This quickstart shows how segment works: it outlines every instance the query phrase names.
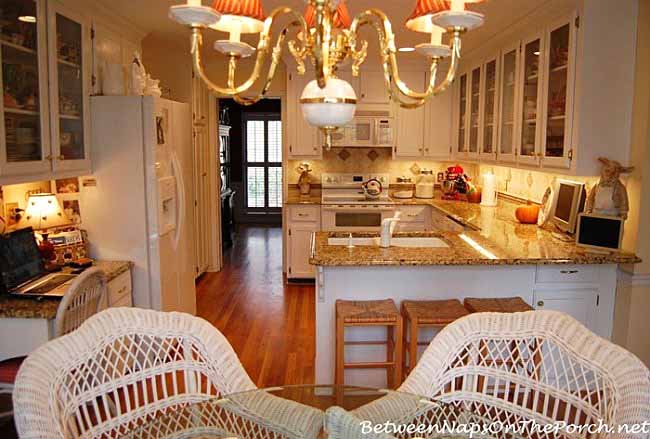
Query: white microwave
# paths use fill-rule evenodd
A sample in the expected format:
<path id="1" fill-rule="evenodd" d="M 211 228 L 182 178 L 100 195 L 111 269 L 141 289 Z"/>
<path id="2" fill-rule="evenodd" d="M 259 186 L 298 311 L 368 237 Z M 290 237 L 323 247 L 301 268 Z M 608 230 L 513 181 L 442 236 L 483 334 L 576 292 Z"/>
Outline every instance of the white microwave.
<path id="1" fill-rule="evenodd" d="M 394 119 L 389 116 L 382 117 L 382 115 L 366 115 L 362 113 L 357 115 L 350 123 L 336 131 L 332 137 L 332 142 L 333 146 L 348 147 L 394 147 Z"/>

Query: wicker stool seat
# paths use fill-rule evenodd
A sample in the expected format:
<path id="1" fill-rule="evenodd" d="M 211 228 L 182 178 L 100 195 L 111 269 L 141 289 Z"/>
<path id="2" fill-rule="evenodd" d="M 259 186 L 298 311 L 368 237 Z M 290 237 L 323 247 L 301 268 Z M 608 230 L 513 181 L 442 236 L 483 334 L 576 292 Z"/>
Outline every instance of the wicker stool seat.
<path id="1" fill-rule="evenodd" d="M 355 301 L 337 300 L 335 305 L 336 313 L 336 352 L 335 381 L 336 385 L 345 385 L 344 369 L 368 369 L 385 368 L 387 372 L 387 384 L 389 388 L 396 388 L 401 382 L 402 335 L 403 329 L 401 316 L 393 300 Z M 351 345 L 357 346 L 372 345 L 386 345 L 386 360 L 379 362 L 345 363 L 345 347 Z M 386 340 L 364 341 L 345 341 L 345 327 L 372 327 L 375 326 L 386 326 Z"/>
<path id="2" fill-rule="evenodd" d="M 532 311 L 534 309 L 520 297 L 512 297 L 508 298 L 466 298 L 464 301 L 464 305 L 467 310 L 472 313 L 483 312 L 491 312 L 508 313 Z"/>
<path id="3" fill-rule="evenodd" d="M 408 346 L 408 349 L 404 349 L 403 356 L 403 368 L 406 373 L 414 367 L 417 362 L 418 346 L 426 346 L 430 342 L 420 342 L 418 338 L 420 327 L 435 327 L 442 328 L 460 318 L 470 314 L 461 303 L 459 300 L 453 299 L 451 300 L 419 301 L 404 300 L 401 305 L 402 311 L 402 315 L 405 321 L 405 326 L 409 329 L 404 331 L 404 346 Z M 408 352 L 408 368 L 406 358 L 407 350 Z"/>

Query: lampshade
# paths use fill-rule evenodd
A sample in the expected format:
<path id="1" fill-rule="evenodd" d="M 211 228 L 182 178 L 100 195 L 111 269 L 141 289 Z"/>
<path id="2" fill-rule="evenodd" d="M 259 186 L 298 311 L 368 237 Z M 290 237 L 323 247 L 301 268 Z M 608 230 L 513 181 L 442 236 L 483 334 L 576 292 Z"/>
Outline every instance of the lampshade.
<path id="1" fill-rule="evenodd" d="M 348 29 L 351 25 L 352 20 L 351 20 L 349 12 L 344 0 L 340 0 L 340 1 L 332 17 L 332 24 L 334 28 L 339 29 Z M 311 27 L 315 26 L 315 18 L 316 16 L 314 7 L 309 3 L 305 12 L 304 17 L 307 23 L 307 27 Z"/>
<path id="2" fill-rule="evenodd" d="M 415 8 L 411 15 L 406 22 L 406 27 L 411 30 L 418 32 L 431 33 L 436 26 L 433 24 L 432 19 L 433 14 L 447 10 L 451 7 L 447 0 L 417 0 Z"/>
<path id="3" fill-rule="evenodd" d="M 310 125 L 318 127 L 340 127 L 345 125 L 353 119 L 355 113 L 357 100 L 355 92 L 351 85 L 347 82 L 338 78 L 330 77 L 327 81 L 325 88 L 321 89 L 316 80 L 309 82 L 303 91 L 300 100 L 302 110 L 304 118 Z"/>
<path id="4" fill-rule="evenodd" d="M 210 26 L 212 28 L 217 30 L 236 34 L 247 33 L 257 33 L 262 31 L 265 18 L 261 2 L 261 0 L 215 0 L 212 7 L 221 14 L 221 18 L 217 23 Z"/>
<path id="5" fill-rule="evenodd" d="M 416 0 L 416 5 L 410 17 L 407 20 L 406 27 L 414 31 L 432 34 L 431 40 L 431 44 L 441 44 L 439 41 L 442 34 L 440 29 L 457 26 L 471 28 L 482 24 L 481 15 L 474 12 L 465 10 L 465 3 L 479 3 L 486 0 Z"/>
<path id="6" fill-rule="evenodd" d="M 52 194 L 43 193 L 30 195 L 27 204 L 24 215 L 20 222 L 21 227 L 31 227 L 35 230 L 44 230 L 71 224 L 71 222 L 63 211 L 56 196 Z"/>

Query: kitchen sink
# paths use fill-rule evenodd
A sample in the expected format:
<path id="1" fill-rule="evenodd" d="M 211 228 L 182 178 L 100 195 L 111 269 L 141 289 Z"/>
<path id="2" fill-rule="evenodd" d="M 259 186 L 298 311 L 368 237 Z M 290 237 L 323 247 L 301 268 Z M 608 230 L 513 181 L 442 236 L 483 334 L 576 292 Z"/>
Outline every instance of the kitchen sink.
<path id="1" fill-rule="evenodd" d="M 391 247 L 412 248 L 448 248 L 449 246 L 442 239 L 435 237 L 393 237 L 391 240 Z M 328 245 L 341 246 L 346 246 L 351 243 L 354 246 L 379 246 L 380 242 L 380 237 L 352 237 L 351 240 L 348 238 L 328 238 Z"/>

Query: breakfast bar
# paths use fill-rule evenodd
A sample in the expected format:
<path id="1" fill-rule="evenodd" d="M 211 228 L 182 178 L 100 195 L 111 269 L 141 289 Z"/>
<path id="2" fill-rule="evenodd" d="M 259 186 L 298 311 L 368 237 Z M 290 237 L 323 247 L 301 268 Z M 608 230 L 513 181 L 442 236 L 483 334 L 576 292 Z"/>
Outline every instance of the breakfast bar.
<path id="1" fill-rule="evenodd" d="M 436 215 L 444 214 L 465 225 L 465 230 L 452 232 L 406 232 L 393 234 L 391 247 L 383 248 L 375 244 L 378 233 L 357 233 L 352 236 L 343 232 L 318 232 L 313 235 L 310 263 L 317 267 L 316 340 L 316 383 L 333 382 L 334 362 L 335 304 L 337 300 L 372 300 L 393 299 L 398 308 L 402 300 L 430 300 L 480 298 L 520 297 L 534 308 L 560 310 L 573 316 L 601 337 L 610 338 L 612 333 L 618 266 L 641 261 L 633 254 L 621 252 L 592 253 L 557 238 L 550 232 L 535 225 L 520 225 L 513 217 L 516 204 L 502 199 L 494 209 L 474 204 L 435 200 L 423 201 L 433 206 Z M 347 370 L 346 384 L 378 386 L 386 385 L 385 374 L 376 370 Z M 384 347 L 349 346 L 345 354 L 354 361 L 377 361 L 385 355 Z M 386 339 L 385 333 L 376 328 L 352 328 L 345 337 L 350 341 Z M 433 329 L 421 332 L 421 341 L 430 340 L 434 333 Z"/>

